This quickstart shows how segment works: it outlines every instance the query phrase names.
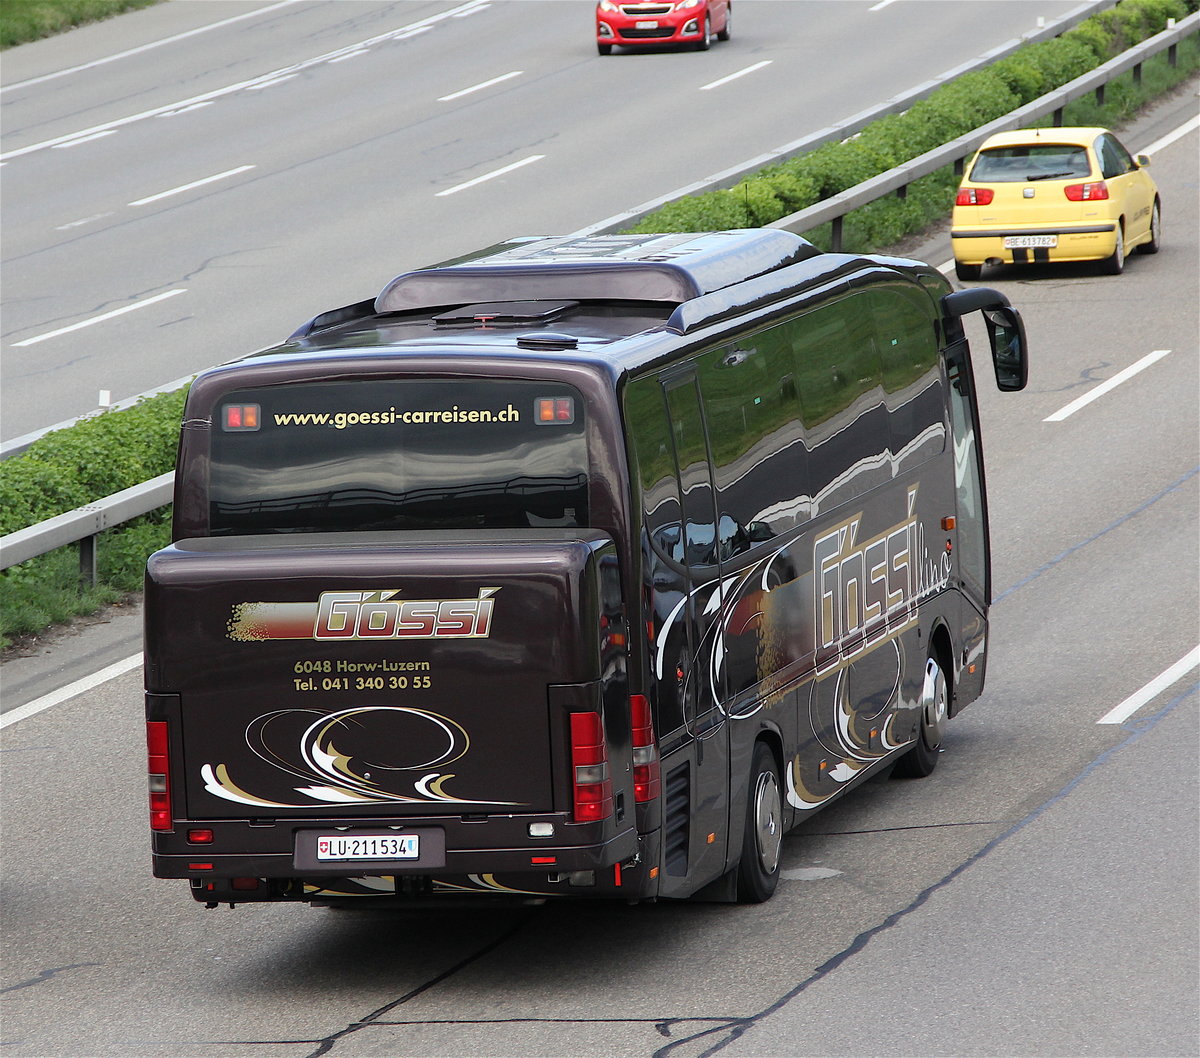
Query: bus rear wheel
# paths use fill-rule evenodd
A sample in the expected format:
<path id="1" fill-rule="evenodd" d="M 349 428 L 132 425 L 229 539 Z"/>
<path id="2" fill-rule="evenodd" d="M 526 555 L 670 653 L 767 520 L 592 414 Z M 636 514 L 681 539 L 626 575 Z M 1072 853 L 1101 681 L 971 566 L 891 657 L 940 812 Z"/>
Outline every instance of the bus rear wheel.
<path id="1" fill-rule="evenodd" d="M 745 903 L 762 903 L 772 896 L 778 884 L 783 827 L 782 799 L 779 772 L 774 755 L 765 743 L 757 742 L 752 763 L 742 852 L 737 874 L 737 892 L 739 901 Z"/>

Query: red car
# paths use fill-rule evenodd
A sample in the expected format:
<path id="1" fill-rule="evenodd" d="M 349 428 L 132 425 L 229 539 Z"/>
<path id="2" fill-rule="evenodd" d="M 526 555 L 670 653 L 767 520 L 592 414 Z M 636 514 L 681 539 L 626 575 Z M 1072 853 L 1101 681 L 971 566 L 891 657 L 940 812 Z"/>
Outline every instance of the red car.
<path id="1" fill-rule="evenodd" d="M 731 0 L 661 0 L 657 2 L 621 2 L 617 0 L 599 0 L 596 11 L 597 27 L 597 45 L 600 55 L 610 55 L 614 45 L 627 47 L 683 44 L 707 51 L 714 35 L 721 41 L 729 40 L 731 32 Z"/>

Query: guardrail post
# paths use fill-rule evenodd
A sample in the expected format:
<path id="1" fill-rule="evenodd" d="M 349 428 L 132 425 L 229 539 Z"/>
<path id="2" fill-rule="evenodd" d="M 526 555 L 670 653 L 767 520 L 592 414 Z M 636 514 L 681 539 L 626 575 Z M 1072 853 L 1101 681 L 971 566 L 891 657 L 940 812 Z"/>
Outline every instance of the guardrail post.
<path id="1" fill-rule="evenodd" d="M 831 252 L 840 253 L 842 249 L 843 217 L 840 216 L 833 219 L 831 223 Z"/>
<path id="2" fill-rule="evenodd" d="M 1104 106 L 1106 85 L 1103 84 L 1098 86 L 1094 95 L 1096 104 L 1099 106 Z"/>
<path id="3" fill-rule="evenodd" d="M 1054 127 L 1062 127 L 1064 118 L 1064 107 L 1060 107 L 1055 109 L 1053 115 L 1053 123 Z"/>
<path id="4" fill-rule="evenodd" d="M 1133 83 L 1140 86 L 1142 82 L 1142 64 L 1138 63 L 1133 67 L 1132 72 Z"/>
<path id="5" fill-rule="evenodd" d="M 82 537 L 78 542 L 79 548 L 80 580 L 86 586 L 96 587 L 97 579 L 96 545 L 97 535 Z"/>

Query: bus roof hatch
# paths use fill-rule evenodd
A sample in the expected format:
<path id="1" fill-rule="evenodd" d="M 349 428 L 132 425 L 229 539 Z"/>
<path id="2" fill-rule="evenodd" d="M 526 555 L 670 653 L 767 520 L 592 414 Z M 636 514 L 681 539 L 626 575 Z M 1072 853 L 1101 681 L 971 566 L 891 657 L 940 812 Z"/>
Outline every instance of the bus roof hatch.
<path id="1" fill-rule="evenodd" d="M 742 229 L 699 234 L 691 233 L 548 238 L 522 243 L 493 254 L 445 266 L 404 273 L 388 283 L 375 301 L 375 312 L 390 313 L 475 303 L 544 300 L 638 300 L 678 304 L 820 254 L 819 250 L 799 236 L 779 229 Z"/>

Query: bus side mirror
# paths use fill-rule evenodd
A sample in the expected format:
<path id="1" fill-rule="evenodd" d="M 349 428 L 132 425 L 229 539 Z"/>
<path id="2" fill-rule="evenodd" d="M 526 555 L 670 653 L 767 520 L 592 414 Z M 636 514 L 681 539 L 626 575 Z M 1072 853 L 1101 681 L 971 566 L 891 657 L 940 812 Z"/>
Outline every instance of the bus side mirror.
<path id="1" fill-rule="evenodd" d="M 1002 391 L 1019 391 L 1026 387 L 1028 376 L 1027 344 L 1023 322 L 1018 312 L 1011 305 L 984 310 L 983 315 L 991 347 L 997 387 Z"/>

